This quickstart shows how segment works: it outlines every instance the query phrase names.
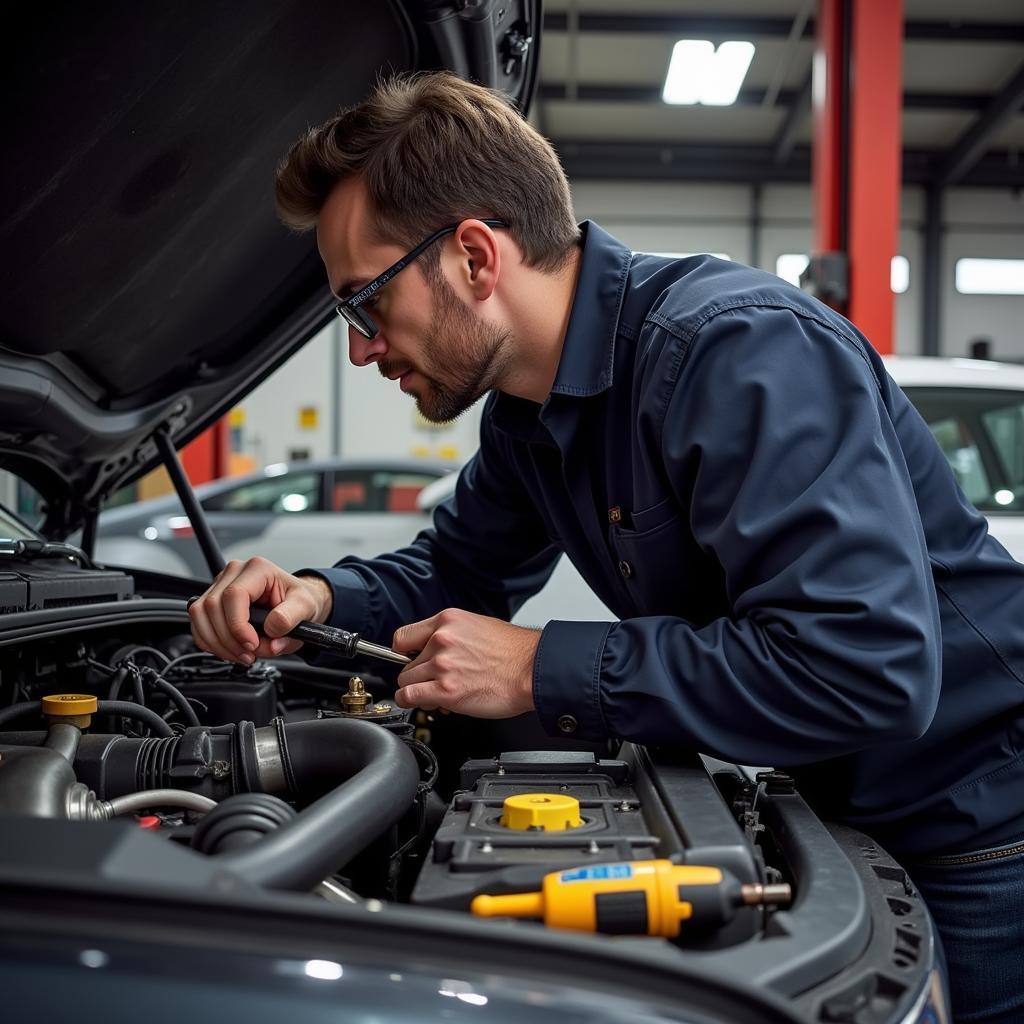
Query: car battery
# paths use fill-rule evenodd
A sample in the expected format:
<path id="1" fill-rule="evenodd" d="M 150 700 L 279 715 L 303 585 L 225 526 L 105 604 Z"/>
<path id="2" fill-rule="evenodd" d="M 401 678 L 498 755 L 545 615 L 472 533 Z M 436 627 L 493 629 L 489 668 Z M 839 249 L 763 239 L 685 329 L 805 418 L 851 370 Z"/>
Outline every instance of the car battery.
<path id="1" fill-rule="evenodd" d="M 459 787 L 436 833 L 431 851 L 412 892 L 412 903 L 467 911 L 474 897 L 527 890 L 547 872 L 615 862 L 669 858 L 678 862 L 723 867 L 743 883 L 760 881 L 762 873 L 743 832 L 700 759 L 693 755 L 681 761 L 653 759 L 645 749 L 625 744 L 621 760 L 599 759 L 591 752 L 539 751 L 503 753 L 498 758 L 466 761 L 462 769 Z M 753 935 L 758 919 L 753 911 L 741 911 L 728 927 L 728 942 Z M 546 819 L 546 808 L 571 807 L 574 801 L 579 811 L 572 820 Z M 530 816 L 529 807 L 539 811 L 536 824 Z"/>
<path id="2" fill-rule="evenodd" d="M 134 596 L 134 582 L 131 576 L 121 572 L 76 568 L 65 560 L 36 561 L 5 560 L 0 578 L 0 610 L 8 614 L 29 611 L 127 600 Z"/>

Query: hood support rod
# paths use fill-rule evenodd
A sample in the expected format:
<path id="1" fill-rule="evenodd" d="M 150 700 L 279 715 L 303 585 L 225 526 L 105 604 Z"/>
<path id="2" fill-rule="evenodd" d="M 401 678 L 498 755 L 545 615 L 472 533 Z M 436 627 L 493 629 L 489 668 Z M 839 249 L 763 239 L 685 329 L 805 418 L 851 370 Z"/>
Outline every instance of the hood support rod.
<path id="1" fill-rule="evenodd" d="M 94 556 L 98 522 L 99 508 L 97 504 L 90 503 L 86 511 L 86 517 L 83 527 L 80 547 L 91 560 Z"/>
<path id="2" fill-rule="evenodd" d="M 152 435 L 161 458 L 192 527 L 212 576 L 216 577 L 225 566 L 224 559 L 204 512 L 189 482 L 170 437 L 169 429 L 165 426 L 161 426 Z"/>

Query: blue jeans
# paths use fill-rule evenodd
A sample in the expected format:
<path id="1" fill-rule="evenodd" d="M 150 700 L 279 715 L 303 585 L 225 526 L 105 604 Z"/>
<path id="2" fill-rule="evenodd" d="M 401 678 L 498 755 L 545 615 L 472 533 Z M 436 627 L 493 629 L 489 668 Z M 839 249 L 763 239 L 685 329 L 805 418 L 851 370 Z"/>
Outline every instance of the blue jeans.
<path id="1" fill-rule="evenodd" d="M 938 929 L 947 962 L 953 1014 L 956 1024 L 1021 1024 L 1024 1020 L 1024 836 L 1008 844 L 904 865 L 923 896 Z"/>

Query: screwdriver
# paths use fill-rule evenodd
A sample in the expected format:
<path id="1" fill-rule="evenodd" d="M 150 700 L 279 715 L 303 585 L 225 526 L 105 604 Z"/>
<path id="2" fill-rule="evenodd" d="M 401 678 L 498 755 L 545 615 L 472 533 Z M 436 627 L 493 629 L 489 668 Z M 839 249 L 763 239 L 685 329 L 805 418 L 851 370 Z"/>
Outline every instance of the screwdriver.
<path id="1" fill-rule="evenodd" d="M 301 622 L 285 635 L 321 648 L 330 653 L 343 658 L 351 658 L 362 655 L 402 665 L 409 664 L 412 659 L 387 647 L 363 640 L 360 635 L 335 627 L 306 620 Z M 262 635 L 266 635 L 263 628 L 270 609 L 250 605 L 249 623 Z M 190 597 L 186 606 L 191 606 L 199 597 Z"/>
<path id="2" fill-rule="evenodd" d="M 590 932 L 676 937 L 683 931 L 702 931 L 722 926 L 732 918 L 739 907 L 766 904 L 788 904 L 791 899 L 790 885 L 741 884 L 734 876 L 714 866 L 677 865 L 666 859 L 596 865 L 545 874 L 540 892 L 477 896 L 471 903 L 472 914 L 484 917 L 504 916 L 541 918 L 547 926 Z"/>

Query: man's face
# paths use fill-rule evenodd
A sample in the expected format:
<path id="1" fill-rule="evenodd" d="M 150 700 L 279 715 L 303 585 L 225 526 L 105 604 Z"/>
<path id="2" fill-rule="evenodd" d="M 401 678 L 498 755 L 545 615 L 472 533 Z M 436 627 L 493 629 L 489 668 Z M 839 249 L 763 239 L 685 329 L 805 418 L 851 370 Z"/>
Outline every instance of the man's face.
<path id="1" fill-rule="evenodd" d="M 380 330 L 374 339 L 367 339 L 353 328 L 349 328 L 349 354 L 353 365 L 362 366 L 375 361 L 382 376 L 398 381 L 401 390 L 414 396 L 420 413 L 432 422 L 446 422 L 456 418 L 490 389 L 498 386 L 511 349 L 509 333 L 476 315 L 449 284 L 441 267 L 425 276 L 417 260 L 385 285 L 365 307 Z M 332 291 L 342 300 L 368 283 L 406 254 L 402 247 L 380 241 L 374 234 L 369 201 L 362 183 L 353 178 L 336 186 L 318 219 L 317 239 Z M 451 240 L 450 235 L 434 244 L 440 247 Z"/>

